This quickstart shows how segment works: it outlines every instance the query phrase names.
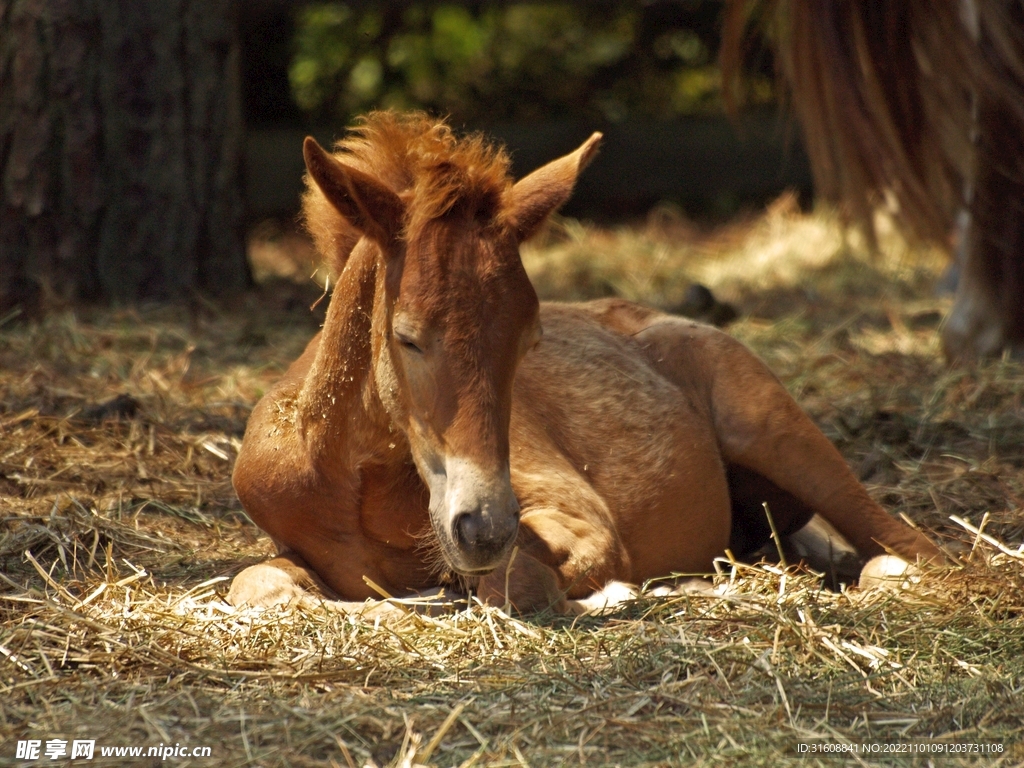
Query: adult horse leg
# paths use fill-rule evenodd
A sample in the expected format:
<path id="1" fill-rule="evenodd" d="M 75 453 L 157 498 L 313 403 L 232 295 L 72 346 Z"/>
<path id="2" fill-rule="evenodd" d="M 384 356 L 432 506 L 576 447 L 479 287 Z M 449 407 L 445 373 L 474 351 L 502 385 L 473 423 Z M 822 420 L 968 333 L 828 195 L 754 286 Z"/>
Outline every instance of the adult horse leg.
<path id="1" fill-rule="evenodd" d="M 952 362 L 1000 354 L 1006 348 L 1015 357 L 1024 358 L 1024 135 L 1019 128 L 1021 120 L 1006 108 L 982 102 L 979 110 L 978 158 L 975 194 L 971 206 L 971 222 L 968 235 L 967 256 L 958 286 L 954 306 L 942 330 L 942 340 L 947 358 Z"/>

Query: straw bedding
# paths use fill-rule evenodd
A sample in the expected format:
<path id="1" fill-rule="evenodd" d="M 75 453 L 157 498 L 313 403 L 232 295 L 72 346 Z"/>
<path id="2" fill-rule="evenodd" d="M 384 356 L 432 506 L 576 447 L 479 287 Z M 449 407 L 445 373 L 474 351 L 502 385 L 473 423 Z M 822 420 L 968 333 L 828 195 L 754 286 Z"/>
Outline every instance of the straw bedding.
<path id="1" fill-rule="evenodd" d="M 827 211 L 805 216 L 784 199 L 758 218 L 705 233 L 667 210 L 642 227 L 604 230 L 562 221 L 523 255 L 541 294 L 577 299 L 613 293 L 671 308 L 697 279 L 740 308 L 744 316 L 729 329 L 765 358 L 886 507 L 932 532 L 960 562 L 958 569 L 900 591 L 823 590 L 819 577 L 792 566 L 720 563 L 714 591 L 672 598 L 644 596 L 606 615 L 579 618 L 517 617 L 477 605 L 457 615 L 429 617 L 411 613 L 391 621 L 343 615 L 322 608 L 236 611 L 222 601 L 231 575 L 270 553 L 270 543 L 247 521 L 228 479 L 249 410 L 318 325 L 301 289 L 265 289 L 237 306 L 62 312 L 32 326 L 5 317 L 0 340 L 0 764 L 14 763 L 17 739 L 97 739 L 97 745 L 209 745 L 212 759 L 170 758 L 175 764 L 287 766 L 334 765 L 778 764 L 797 757 L 797 742 L 925 741 L 1002 744 L 1004 764 L 1024 762 L 1024 553 L 1024 367 L 1009 361 L 986 362 L 974 370 L 947 369 L 940 360 L 936 327 L 947 301 L 932 296 L 942 259 L 882 234 L 883 255 L 870 259 Z"/>

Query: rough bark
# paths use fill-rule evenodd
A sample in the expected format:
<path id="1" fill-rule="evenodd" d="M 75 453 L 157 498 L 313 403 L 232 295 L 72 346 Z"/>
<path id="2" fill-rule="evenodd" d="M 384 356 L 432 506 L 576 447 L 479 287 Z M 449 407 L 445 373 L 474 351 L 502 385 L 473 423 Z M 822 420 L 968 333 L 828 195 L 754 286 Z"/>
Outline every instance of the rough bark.
<path id="1" fill-rule="evenodd" d="M 239 52 L 235 0 L 0 0 L 0 293 L 10 304 L 27 289 L 58 300 L 81 299 L 127 302 L 151 299 L 179 299 L 196 291 L 217 293 L 246 285 L 248 278 L 242 238 L 241 167 L 243 132 L 240 104 Z"/>

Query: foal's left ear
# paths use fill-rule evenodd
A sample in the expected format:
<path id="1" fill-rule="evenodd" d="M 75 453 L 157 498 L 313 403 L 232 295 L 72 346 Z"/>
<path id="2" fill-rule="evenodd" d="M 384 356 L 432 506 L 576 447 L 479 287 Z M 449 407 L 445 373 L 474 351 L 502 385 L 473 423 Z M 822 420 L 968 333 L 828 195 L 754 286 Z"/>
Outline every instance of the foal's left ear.
<path id="1" fill-rule="evenodd" d="M 343 163 L 327 152 L 311 137 L 306 137 L 303 146 L 303 153 L 307 171 L 327 200 L 360 232 L 384 246 L 400 235 L 403 223 L 405 206 L 396 193 L 372 176 Z"/>
<path id="2" fill-rule="evenodd" d="M 509 215 L 518 240 L 522 242 L 534 234 L 546 218 L 569 199 L 579 174 L 595 155 L 603 134 L 596 131 L 575 151 L 543 166 L 525 177 L 515 184 L 512 191 L 512 203 Z"/>

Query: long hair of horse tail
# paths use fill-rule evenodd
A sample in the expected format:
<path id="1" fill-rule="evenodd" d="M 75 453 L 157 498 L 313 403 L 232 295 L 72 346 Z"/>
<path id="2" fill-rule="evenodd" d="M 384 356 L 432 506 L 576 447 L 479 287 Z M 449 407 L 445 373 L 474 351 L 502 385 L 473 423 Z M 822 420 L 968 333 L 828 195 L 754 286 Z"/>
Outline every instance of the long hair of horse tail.
<path id="1" fill-rule="evenodd" d="M 944 243 L 955 211 L 964 201 L 964 184 L 974 177 L 974 161 L 987 162 L 998 158 L 976 157 L 973 144 L 978 101 L 994 102 L 1024 130 L 1024 31 L 1019 4 L 1003 0 L 871 0 L 730 0 L 726 8 L 721 59 L 728 103 L 733 103 L 745 44 L 751 28 L 757 28 L 767 39 L 774 53 L 776 70 L 786 97 L 799 117 L 819 196 L 841 202 L 848 217 L 871 233 L 876 205 L 887 200 L 895 217 L 910 234 Z"/>

